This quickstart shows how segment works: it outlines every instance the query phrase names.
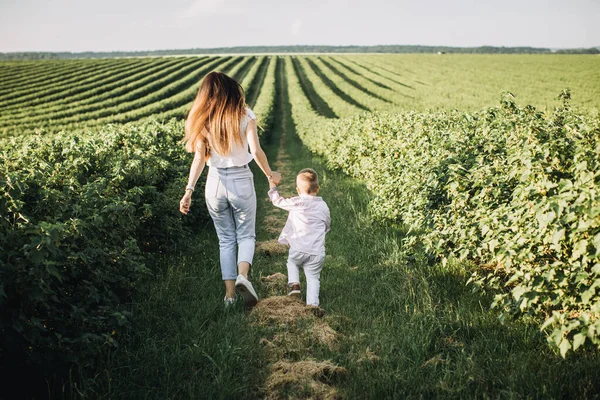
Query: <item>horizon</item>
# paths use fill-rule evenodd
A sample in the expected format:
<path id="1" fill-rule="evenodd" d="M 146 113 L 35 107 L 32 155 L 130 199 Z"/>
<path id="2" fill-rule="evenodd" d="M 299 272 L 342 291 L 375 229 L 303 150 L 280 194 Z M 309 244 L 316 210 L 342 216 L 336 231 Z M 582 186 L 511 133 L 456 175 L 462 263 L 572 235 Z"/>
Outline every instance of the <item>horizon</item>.
<path id="1" fill-rule="evenodd" d="M 525 47 L 559 49 L 600 47 L 600 3 L 590 0 L 575 0 L 567 3 L 556 0 L 533 0 L 525 3 L 517 0 L 506 0 L 502 5 L 473 3 L 469 0 L 458 0 L 452 4 L 437 0 L 418 2 L 403 0 L 392 3 L 382 0 L 372 0 L 368 3 L 355 0 L 307 0 L 283 5 L 273 0 L 257 0 L 252 3 L 246 0 L 177 0 L 167 5 L 157 0 L 120 2 L 116 0 L 108 0 L 102 4 L 64 0 L 56 0 L 50 4 L 37 0 L 5 0 L 0 6 L 0 53 L 19 52 L 120 52 L 248 47 L 293 46 L 384 46 L 393 45 L 445 47 Z"/>
<path id="2" fill-rule="evenodd" d="M 490 47 L 491 48 L 521 48 L 544 49 L 548 49 L 552 51 L 561 50 L 572 50 L 596 48 L 600 50 L 600 46 L 578 47 L 539 47 L 523 45 L 519 46 L 488 45 L 468 46 L 429 45 L 415 44 L 385 44 L 363 45 L 356 45 L 352 44 L 346 45 L 331 45 L 309 44 L 292 44 L 290 45 L 248 45 L 230 46 L 208 47 L 174 48 L 161 48 L 133 50 L 117 50 L 95 51 L 91 50 L 73 51 L 66 50 L 46 51 L 16 51 L 4 52 L 0 51 L 1 54 L 24 53 L 51 53 L 55 54 L 66 53 L 76 54 L 81 53 L 133 53 L 156 52 L 188 51 L 191 50 L 210 50 L 223 49 L 246 48 L 262 47 L 267 48 L 292 47 L 330 47 L 334 48 L 355 47 L 385 47 L 390 46 L 413 47 L 418 47 L 470 49 Z"/>

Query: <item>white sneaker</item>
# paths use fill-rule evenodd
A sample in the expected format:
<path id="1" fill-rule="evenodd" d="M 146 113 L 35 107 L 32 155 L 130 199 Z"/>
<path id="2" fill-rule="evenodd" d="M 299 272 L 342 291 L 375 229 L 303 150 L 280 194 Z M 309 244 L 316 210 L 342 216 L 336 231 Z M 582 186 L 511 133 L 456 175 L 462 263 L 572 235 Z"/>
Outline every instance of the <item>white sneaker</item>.
<path id="1" fill-rule="evenodd" d="M 250 281 L 242 275 L 238 275 L 236 281 L 235 285 L 236 289 L 241 295 L 243 297 L 245 306 L 250 307 L 254 306 L 258 301 L 258 297 Z"/>

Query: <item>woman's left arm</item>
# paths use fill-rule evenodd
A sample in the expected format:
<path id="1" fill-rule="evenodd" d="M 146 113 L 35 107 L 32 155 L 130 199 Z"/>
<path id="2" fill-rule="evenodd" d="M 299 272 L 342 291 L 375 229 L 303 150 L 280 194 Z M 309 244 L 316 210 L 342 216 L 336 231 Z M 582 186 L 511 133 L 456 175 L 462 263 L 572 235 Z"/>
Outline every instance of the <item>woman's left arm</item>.
<path id="1" fill-rule="evenodd" d="M 187 214 L 190 210 L 192 193 L 195 186 L 204 168 L 205 164 L 205 145 L 201 140 L 199 146 L 197 146 L 193 161 L 191 165 L 190 170 L 188 182 L 184 195 L 180 202 L 180 210 L 183 214 Z"/>

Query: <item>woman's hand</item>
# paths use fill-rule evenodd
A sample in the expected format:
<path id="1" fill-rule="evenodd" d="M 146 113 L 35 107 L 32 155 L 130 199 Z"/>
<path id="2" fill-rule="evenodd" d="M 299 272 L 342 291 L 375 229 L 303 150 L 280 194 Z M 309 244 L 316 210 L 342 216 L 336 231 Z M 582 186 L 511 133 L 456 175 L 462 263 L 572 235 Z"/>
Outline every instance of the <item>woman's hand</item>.
<path id="1" fill-rule="evenodd" d="M 281 180 L 281 175 L 279 172 L 275 171 L 271 171 L 271 176 L 270 180 L 276 185 L 278 185 Z"/>
<path id="2" fill-rule="evenodd" d="M 180 212 L 184 214 L 188 214 L 191 204 L 192 191 L 188 190 L 186 190 L 185 194 L 181 200 L 180 203 Z"/>

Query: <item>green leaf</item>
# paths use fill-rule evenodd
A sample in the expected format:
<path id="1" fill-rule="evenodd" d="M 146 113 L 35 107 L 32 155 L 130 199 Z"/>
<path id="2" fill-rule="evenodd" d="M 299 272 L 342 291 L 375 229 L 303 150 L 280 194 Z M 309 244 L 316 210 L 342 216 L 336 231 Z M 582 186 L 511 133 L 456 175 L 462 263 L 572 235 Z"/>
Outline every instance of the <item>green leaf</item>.
<path id="1" fill-rule="evenodd" d="M 540 330 L 544 330 L 548 327 L 554 323 L 555 323 L 555 318 L 556 317 L 552 316 L 547 319 L 546 319 L 540 328 Z"/>
<path id="2" fill-rule="evenodd" d="M 559 242 L 564 239 L 566 230 L 564 228 L 555 232 L 552 238 L 552 243 L 557 247 L 559 247 Z"/>
<path id="3" fill-rule="evenodd" d="M 566 354 L 572 347 L 570 342 L 565 338 L 563 338 L 559 345 L 559 347 L 560 353 L 563 358 L 565 358 Z"/>
<path id="4" fill-rule="evenodd" d="M 581 299 L 583 304 L 588 304 L 590 300 L 596 293 L 596 288 L 593 286 L 587 290 L 584 291 L 581 295 Z"/>
<path id="5" fill-rule="evenodd" d="M 489 251 L 493 253 L 499 242 L 495 239 L 493 239 L 489 241 L 488 244 Z"/>
<path id="6" fill-rule="evenodd" d="M 516 286 L 512 291 L 513 296 L 515 300 L 519 300 L 522 296 L 527 290 L 528 289 L 520 285 L 518 286 Z"/>
<path id="7" fill-rule="evenodd" d="M 573 247 L 573 252 L 571 258 L 571 260 L 577 260 L 583 255 L 587 253 L 587 249 L 588 241 L 584 239 L 576 243 Z"/>
<path id="8" fill-rule="evenodd" d="M 541 230 L 545 230 L 545 229 L 549 223 L 553 221 L 556 215 L 554 211 L 550 211 L 550 212 L 542 214 L 538 214 L 537 217 L 538 223 L 539 221 L 539 226 Z"/>
<path id="9" fill-rule="evenodd" d="M 486 236 L 489 231 L 490 233 L 490 229 L 488 225 L 483 225 L 481 228 L 481 230 L 482 236 Z"/>
<path id="10" fill-rule="evenodd" d="M 48 265 L 47 264 L 46 269 L 50 275 L 54 276 L 56 278 L 61 282 L 63 281 L 60 272 L 52 265 Z"/>
<path id="11" fill-rule="evenodd" d="M 573 350 L 577 350 L 579 347 L 585 343 L 587 336 L 582 333 L 578 333 L 574 335 L 573 340 Z"/>

